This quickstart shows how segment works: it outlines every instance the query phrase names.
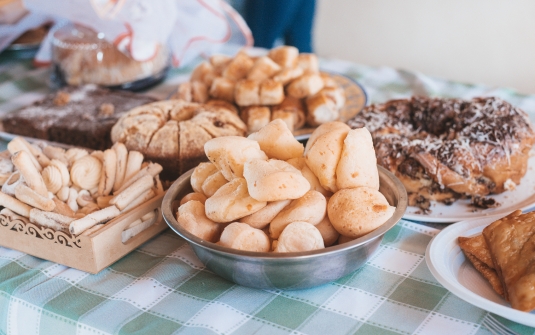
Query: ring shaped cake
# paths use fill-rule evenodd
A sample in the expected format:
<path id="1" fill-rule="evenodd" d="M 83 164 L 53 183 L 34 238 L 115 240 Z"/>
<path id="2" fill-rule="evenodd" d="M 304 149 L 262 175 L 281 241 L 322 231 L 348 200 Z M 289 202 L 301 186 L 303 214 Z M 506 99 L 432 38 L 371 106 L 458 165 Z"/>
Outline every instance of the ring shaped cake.
<path id="1" fill-rule="evenodd" d="M 514 189 L 526 172 L 529 152 L 535 141 L 535 132 L 526 113 L 501 99 L 493 97 L 481 97 L 470 100 L 418 97 L 412 97 L 369 106 L 347 123 L 353 128 L 367 127 L 372 134 L 379 164 L 388 169 L 402 181 L 408 192 L 410 205 L 419 206 L 425 210 L 429 208 L 429 199 L 450 204 L 459 198 L 472 197 L 474 204 L 483 207 L 492 205 L 492 199 L 485 199 L 484 195 L 495 194 Z"/>

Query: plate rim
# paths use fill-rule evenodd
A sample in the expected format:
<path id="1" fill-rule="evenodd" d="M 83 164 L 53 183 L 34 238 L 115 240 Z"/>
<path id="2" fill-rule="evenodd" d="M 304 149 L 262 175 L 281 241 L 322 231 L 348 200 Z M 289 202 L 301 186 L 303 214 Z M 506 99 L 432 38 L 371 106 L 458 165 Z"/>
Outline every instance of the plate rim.
<path id="1" fill-rule="evenodd" d="M 440 231 L 429 243 L 426 249 L 425 257 L 426 263 L 433 277 L 444 287 L 450 292 L 459 298 L 477 307 L 523 325 L 535 327 L 535 314 L 516 310 L 509 306 L 501 305 L 475 293 L 461 284 L 453 273 L 443 272 L 448 267 L 441 269 L 439 265 L 451 265 L 442 263 L 439 256 L 443 254 L 445 250 L 444 245 L 451 242 L 454 237 L 455 239 L 468 230 L 481 227 L 481 230 L 495 220 L 505 216 L 502 213 L 481 218 L 477 218 L 461 221 L 451 225 Z M 461 252 L 460 248 L 457 243 L 457 249 Z"/>

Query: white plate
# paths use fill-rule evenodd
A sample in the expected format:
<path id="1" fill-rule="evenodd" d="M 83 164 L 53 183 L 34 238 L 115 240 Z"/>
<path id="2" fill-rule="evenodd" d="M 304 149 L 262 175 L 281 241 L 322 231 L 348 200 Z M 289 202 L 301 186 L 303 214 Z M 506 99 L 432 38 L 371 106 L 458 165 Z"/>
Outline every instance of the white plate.
<path id="1" fill-rule="evenodd" d="M 457 239 L 460 235 L 468 237 L 478 234 L 488 225 L 504 215 L 494 216 L 464 221 L 448 226 L 432 239 L 427 248 L 426 255 L 426 262 L 431 272 L 438 282 L 458 297 L 480 308 L 508 319 L 535 328 L 535 312 L 528 313 L 513 309 L 504 299 L 494 292 L 489 283 L 479 273 L 465 257 L 458 245 Z"/>
<path id="2" fill-rule="evenodd" d="M 495 215 L 505 215 L 515 210 L 519 209 L 526 211 L 535 207 L 535 155 L 528 160 L 528 169 L 526 175 L 521 179 L 521 183 L 512 191 L 507 191 L 501 194 L 490 196 L 501 204 L 498 208 L 480 209 L 470 206 L 470 200 L 466 199 L 458 200 L 449 206 L 442 203 L 435 202 L 431 202 L 431 213 L 428 214 L 418 213 L 422 211 L 417 207 L 409 206 L 403 218 L 410 220 L 443 223 L 448 223 L 471 219 L 480 218 Z"/>

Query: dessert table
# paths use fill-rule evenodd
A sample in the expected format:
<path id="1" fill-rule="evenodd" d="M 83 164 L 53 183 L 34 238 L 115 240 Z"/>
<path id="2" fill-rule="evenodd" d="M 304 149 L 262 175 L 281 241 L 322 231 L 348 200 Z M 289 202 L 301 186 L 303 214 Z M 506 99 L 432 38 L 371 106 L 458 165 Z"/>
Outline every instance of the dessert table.
<path id="1" fill-rule="evenodd" d="M 95 276 L 0 246 L 0 334 L 276 334 L 492 334 L 501 333 L 489 324 L 498 322 L 518 334 L 535 334 L 535 329 L 508 320 L 480 309 L 455 296 L 435 280 L 425 263 L 425 251 L 430 240 L 446 225 L 403 220 L 386 234 L 380 248 L 362 268 L 332 283 L 306 290 L 260 290 L 235 285 L 213 274 L 202 265 L 186 242 L 169 229 Z M 409 96 L 414 94 L 466 98 L 481 95 L 496 95 L 523 109 L 535 120 L 535 96 L 519 94 L 511 89 L 490 87 L 447 81 L 412 72 L 383 67 L 372 67 L 336 60 L 322 59 L 321 69 L 347 75 L 363 85 L 371 103 Z M 6 113 L 31 103 L 49 92 L 49 69 L 34 69 L 29 62 L 3 60 L 0 64 L 0 113 Z M 186 79 L 192 67 L 171 71 L 165 82 L 146 92 L 162 99 L 170 95 L 178 83 Z"/>

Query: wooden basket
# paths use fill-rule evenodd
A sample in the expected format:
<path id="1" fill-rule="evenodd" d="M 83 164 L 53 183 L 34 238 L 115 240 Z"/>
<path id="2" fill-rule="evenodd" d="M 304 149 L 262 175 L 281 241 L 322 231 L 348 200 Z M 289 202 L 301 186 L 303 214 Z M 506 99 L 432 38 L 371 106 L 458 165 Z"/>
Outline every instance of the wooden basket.
<path id="1" fill-rule="evenodd" d="M 168 227 L 163 220 L 161 212 L 162 194 L 148 201 L 142 205 L 123 214 L 111 220 L 100 229 L 88 235 L 72 236 L 66 233 L 18 219 L 12 220 L 8 217 L 0 214 L 0 245 L 51 261 L 94 274 L 105 268 L 136 248 Z M 122 244 L 122 232 L 134 221 L 153 210 L 157 211 L 154 224 Z"/>

